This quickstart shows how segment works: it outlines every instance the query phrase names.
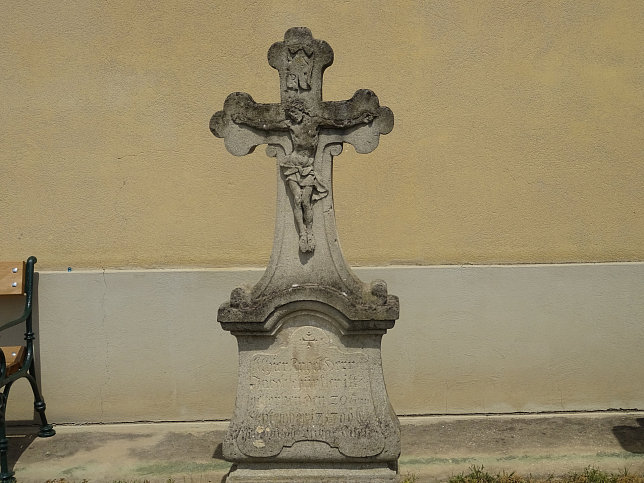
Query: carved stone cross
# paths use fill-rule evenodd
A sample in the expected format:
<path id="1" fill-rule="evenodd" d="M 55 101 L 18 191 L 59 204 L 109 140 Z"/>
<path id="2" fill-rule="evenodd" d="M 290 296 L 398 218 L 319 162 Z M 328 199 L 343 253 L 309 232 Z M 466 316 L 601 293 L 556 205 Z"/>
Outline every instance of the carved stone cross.
<path id="1" fill-rule="evenodd" d="M 233 155 L 242 156 L 252 152 L 257 145 L 268 144 L 267 155 L 277 158 L 279 176 L 277 216 L 273 252 L 266 275 L 253 290 L 252 298 L 257 299 L 271 283 L 273 291 L 309 282 L 334 287 L 343 291 L 361 291 L 361 284 L 346 266 L 337 241 L 332 197 L 332 157 L 341 153 L 344 141 L 352 144 L 358 153 L 369 153 L 377 147 L 380 135 L 389 133 L 393 126 L 393 115 L 390 109 L 380 105 L 377 96 L 370 90 L 357 90 L 351 99 L 342 101 L 322 101 L 322 79 L 324 70 L 333 62 L 333 51 L 327 43 L 313 38 L 308 28 L 298 27 L 287 30 L 283 41 L 272 45 L 268 53 L 269 64 L 279 71 L 281 103 L 257 104 L 249 94 L 238 92 L 230 94 L 225 101 L 223 110 L 212 115 L 209 128 L 215 136 L 224 138 L 226 148 Z"/>
<path id="2" fill-rule="evenodd" d="M 213 116 L 209 126 L 214 135 L 224 138 L 228 152 L 242 157 L 260 144 L 268 144 L 267 154 L 277 159 L 277 204 L 274 245 L 269 264 L 261 279 L 253 286 L 235 287 L 228 302 L 221 304 L 216 319 L 237 338 L 239 350 L 239 376 L 235 411 L 222 446 L 223 457 L 236 465 L 226 479 L 232 483 L 267 481 L 294 481 L 323 482 L 372 481 L 393 483 L 400 450 L 400 426 L 386 394 L 381 358 L 381 336 L 393 327 L 399 314 L 399 298 L 388 294 L 384 280 L 363 283 L 345 262 L 338 241 L 333 204 L 332 169 L 333 157 L 339 155 L 345 142 L 352 144 L 358 153 L 368 153 L 377 147 L 380 135 L 392 131 L 394 114 L 386 107 L 381 107 L 373 91 L 359 89 L 349 101 L 322 101 L 322 74 L 334 58 L 329 44 L 313 38 L 307 28 L 291 28 L 285 34 L 284 41 L 273 44 L 268 53 L 269 64 L 279 71 L 281 103 L 258 104 L 246 93 L 233 93 L 226 98 L 224 109 Z"/>
<path id="3" fill-rule="evenodd" d="M 281 139 L 278 144 L 284 147 L 283 156 L 278 154 L 279 164 L 293 201 L 293 211 L 299 238 L 299 250 L 304 253 L 315 250 L 315 239 L 312 228 L 313 222 L 312 204 L 328 195 L 328 188 L 316 171 L 315 161 L 317 153 L 325 147 L 320 141 L 322 130 L 334 130 L 337 140 L 353 143 L 358 152 L 367 153 L 376 147 L 379 135 L 389 133 L 393 126 L 393 115 L 388 108 L 379 106 L 378 98 L 370 90 L 358 90 L 351 99 L 344 101 L 322 101 L 322 77 L 324 70 L 333 62 L 333 52 L 326 42 L 313 39 L 308 28 L 292 28 L 286 32 L 284 42 L 275 43 L 269 50 L 268 57 L 270 65 L 279 71 L 281 104 L 258 104 L 247 93 L 234 93 L 228 96 L 224 104 L 224 110 L 216 113 L 211 119 L 210 128 L 214 135 L 224 138 L 227 149 L 234 155 L 245 155 L 252 151 L 257 144 L 274 144 L 277 137 L 288 137 L 288 143 Z M 362 130 L 367 135 L 355 136 L 356 130 Z"/>

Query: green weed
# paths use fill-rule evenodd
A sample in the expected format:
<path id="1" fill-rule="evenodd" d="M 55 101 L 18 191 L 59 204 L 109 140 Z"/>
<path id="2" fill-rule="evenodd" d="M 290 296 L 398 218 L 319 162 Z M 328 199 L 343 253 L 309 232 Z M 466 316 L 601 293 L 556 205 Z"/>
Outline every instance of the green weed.
<path id="1" fill-rule="evenodd" d="M 486 471 L 483 466 L 479 467 L 475 465 L 470 468 L 469 473 L 464 473 L 454 476 L 449 479 L 449 483 L 644 483 L 644 474 L 636 475 L 629 474 L 627 470 L 616 474 L 604 472 L 596 468 L 588 467 L 581 473 L 576 472 L 570 473 L 560 477 L 550 476 L 546 478 L 537 478 L 530 476 L 523 476 L 517 475 L 513 472 L 508 474 L 504 472 L 493 475 Z"/>

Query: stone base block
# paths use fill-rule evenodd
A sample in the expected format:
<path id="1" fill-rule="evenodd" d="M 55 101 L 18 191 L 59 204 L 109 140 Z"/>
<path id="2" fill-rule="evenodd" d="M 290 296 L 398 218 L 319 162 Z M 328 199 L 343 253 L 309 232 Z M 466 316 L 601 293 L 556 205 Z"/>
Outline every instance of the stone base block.
<path id="1" fill-rule="evenodd" d="M 234 465 L 225 481 L 229 483 L 261 483 L 265 482 L 278 483 L 308 482 L 329 483 L 395 483 L 397 474 L 386 463 L 370 463 L 364 464 L 358 463 L 338 465 L 337 463 L 326 465 L 321 464 L 313 465 L 304 463 L 282 464 L 268 464 L 242 464 Z"/>

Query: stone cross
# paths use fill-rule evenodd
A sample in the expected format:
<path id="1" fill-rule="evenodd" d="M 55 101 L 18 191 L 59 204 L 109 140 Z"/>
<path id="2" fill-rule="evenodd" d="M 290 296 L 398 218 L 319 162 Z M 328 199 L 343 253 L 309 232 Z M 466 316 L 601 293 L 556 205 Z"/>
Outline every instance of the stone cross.
<path id="1" fill-rule="evenodd" d="M 268 53 L 269 64 L 279 71 L 281 103 L 277 104 L 258 104 L 249 94 L 237 92 L 229 95 L 224 104 L 224 109 L 213 116 L 209 127 L 215 136 L 224 138 L 226 147 L 231 154 L 241 156 L 249 153 L 259 144 L 281 146 L 283 151 L 269 150 L 269 154 L 277 157 L 283 178 L 291 197 L 300 253 L 310 253 L 315 250 L 316 244 L 313 228 L 314 218 L 313 203 L 327 196 L 331 187 L 318 172 L 317 164 L 325 162 L 322 155 L 327 143 L 350 142 L 360 154 L 370 152 L 377 146 L 379 135 L 389 133 L 393 126 L 393 113 L 386 107 L 381 107 L 375 94 L 368 90 L 358 90 L 351 99 L 343 101 L 322 101 L 322 78 L 324 70 L 333 62 L 333 52 L 327 43 L 313 38 L 308 28 L 291 28 L 285 34 L 284 41 L 273 44 Z M 324 139 L 322 135 L 325 131 L 334 134 Z"/>
<path id="2" fill-rule="evenodd" d="M 333 52 L 326 42 L 314 39 L 307 28 L 288 29 L 284 41 L 273 44 L 268 53 L 269 64 L 279 71 L 281 103 L 257 104 L 248 93 L 233 93 L 226 98 L 223 109 L 211 117 L 210 128 L 214 135 L 224 138 L 228 152 L 242 157 L 260 144 L 268 144 L 267 154 L 277 159 L 277 208 L 273 251 L 266 271 L 255 285 L 234 288 L 228 301 L 221 305 L 216 319 L 237 338 L 239 351 L 239 376 L 235 411 L 222 447 L 224 458 L 237 464 L 226 481 L 244 483 L 263 481 L 342 482 L 364 481 L 393 483 L 400 450 L 399 424 L 386 394 L 380 354 L 382 337 L 399 316 L 399 298 L 388 294 L 386 283 L 380 279 L 365 285 L 344 261 L 338 240 L 333 206 L 332 159 L 341 153 L 344 142 L 352 144 L 358 153 L 368 153 L 377 147 L 380 135 L 392 131 L 394 114 L 380 104 L 374 92 L 359 89 L 349 101 L 322 101 L 322 74 L 333 61 Z"/>

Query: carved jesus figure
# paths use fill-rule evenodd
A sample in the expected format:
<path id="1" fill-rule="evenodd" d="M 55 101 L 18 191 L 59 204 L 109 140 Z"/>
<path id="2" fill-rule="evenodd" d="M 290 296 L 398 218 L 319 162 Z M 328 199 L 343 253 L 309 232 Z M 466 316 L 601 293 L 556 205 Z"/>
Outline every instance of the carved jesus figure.
<path id="1" fill-rule="evenodd" d="M 328 190 L 318 178 L 314 170 L 314 162 L 319 140 L 320 129 L 327 128 L 333 128 L 342 129 L 372 122 L 378 114 L 366 110 L 360 113 L 356 118 L 342 119 L 331 119 L 317 114 L 307 107 L 301 99 L 293 98 L 285 102 L 283 119 L 272 120 L 251 118 L 242 111 L 233 114 L 232 119 L 236 124 L 241 124 L 266 131 L 287 130 L 290 134 L 292 145 L 292 152 L 285 157 L 284 161 L 280 162 L 280 166 L 293 199 L 295 220 L 299 236 L 299 248 L 302 253 L 313 252 L 315 248 L 315 241 L 312 230 L 313 218 L 313 202 L 323 198 L 328 195 Z"/>

